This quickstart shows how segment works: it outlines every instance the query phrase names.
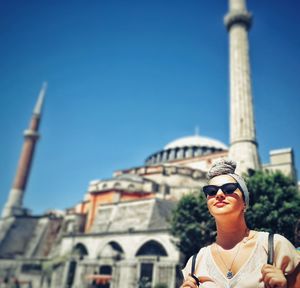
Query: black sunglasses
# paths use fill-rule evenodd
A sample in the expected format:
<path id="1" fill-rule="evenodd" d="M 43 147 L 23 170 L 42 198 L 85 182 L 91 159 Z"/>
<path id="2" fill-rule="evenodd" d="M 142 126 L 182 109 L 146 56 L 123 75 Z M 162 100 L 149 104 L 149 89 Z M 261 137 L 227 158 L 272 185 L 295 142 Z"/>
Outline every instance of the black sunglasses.
<path id="1" fill-rule="evenodd" d="M 203 191 L 206 196 L 206 197 L 211 196 L 215 196 L 220 188 L 225 194 L 233 194 L 237 188 L 241 189 L 239 184 L 236 182 L 232 183 L 226 183 L 220 186 L 214 185 L 207 185 L 202 188 Z"/>

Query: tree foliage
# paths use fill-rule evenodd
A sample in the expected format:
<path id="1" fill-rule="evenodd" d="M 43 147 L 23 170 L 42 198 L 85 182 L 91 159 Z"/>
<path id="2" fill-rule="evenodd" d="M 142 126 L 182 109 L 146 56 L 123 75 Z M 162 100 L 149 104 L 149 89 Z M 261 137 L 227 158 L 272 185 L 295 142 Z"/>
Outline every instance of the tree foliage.
<path id="1" fill-rule="evenodd" d="M 245 176 L 250 196 L 250 204 L 246 214 L 246 220 L 250 229 L 261 230 L 276 233 L 283 235 L 294 243 L 295 230 L 296 224 L 300 217 L 300 196 L 296 185 L 289 177 L 285 176 L 280 172 L 256 171 L 249 176 Z M 208 211 L 205 197 L 200 193 L 195 194 L 189 194 L 182 197 L 174 211 L 171 222 L 171 234 L 177 238 L 176 245 L 183 254 L 186 260 L 192 255 L 198 252 L 199 248 L 207 245 L 211 243 L 215 240 L 216 230 L 214 220 Z"/>
<path id="2" fill-rule="evenodd" d="M 291 179 L 280 172 L 256 171 L 253 175 L 246 177 L 247 185 L 250 195 L 250 206 L 246 214 L 247 223 L 249 228 L 262 231 L 266 231 L 280 234 L 288 238 L 291 242 L 295 243 L 295 230 L 296 224 L 300 217 L 300 195 L 296 185 Z"/>
<path id="3" fill-rule="evenodd" d="M 182 197 L 177 206 L 173 212 L 173 216 L 171 222 L 171 234 L 178 239 L 176 245 L 186 258 L 185 260 L 192 255 L 198 252 L 200 247 L 207 245 L 215 238 L 216 232 L 215 224 L 214 220 L 210 214 L 207 207 L 205 197 L 200 193 L 195 194 L 188 194 Z"/>

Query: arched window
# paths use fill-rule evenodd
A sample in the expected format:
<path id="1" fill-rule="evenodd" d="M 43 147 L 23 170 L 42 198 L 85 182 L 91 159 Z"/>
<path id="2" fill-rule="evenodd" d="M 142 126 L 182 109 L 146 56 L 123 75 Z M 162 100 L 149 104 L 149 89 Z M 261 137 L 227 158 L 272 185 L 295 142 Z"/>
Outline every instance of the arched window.
<path id="1" fill-rule="evenodd" d="M 107 243 L 101 251 L 98 257 L 101 258 L 111 259 L 115 261 L 121 260 L 123 256 L 124 252 L 122 248 L 117 242 L 113 241 L 112 241 L 108 243 Z"/>
<path id="2" fill-rule="evenodd" d="M 114 185 L 114 188 L 121 188 L 121 184 L 118 182 L 117 181 Z"/>
<path id="3" fill-rule="evenodd" d="M 176 150 L 174 149 L 170 149 L 169 152 L 168 160 L 174 160 L 176 157 Z"/>
<path id="4" fill-rule="evenodd" d="M 159 261 L 160 256 L 168 256 L 166 251 L 164 247 L 158 242 L 154 240 L 150 240 L 143 244 L 138 250 L 136 254 L 136 256 L 142 256 L 139 265 L 139 273 L 138 280 L 139 278 L 138 287 L 152 287 L 155 270 L 156 269 L 154 265 L 155 261 Z M 148 260 L 146 256 L 150 256 Z M 155 255 L 154 259 L 150 259 L 154 257 Z"/>
<path id="5" fill-rule="evenodd" d="M 84 256 L 88 255 L 88 251 L 86 247 L 82 243 L 78 243 L 73 249 L 73 253 L 71 254 L 79 256 L 79 258 L 81 261 L 84 257 Z"/>
<path id="6" fill-rule="evenodd" d="M 203 147 L 202 150 L 202 154 L 205 155 L 212 153 L 211 149 L 207 147 Z"/>
<path id="7" fill-rule="evenodd" d="M 143 244 L 138 250 L 136 254 L 136 256 L 168 256 L 166 251 L 164 247 L 158 242 L 154 240 L 150 240 Z"/>
<path id="8" fill-rule="evenodd" d="M 117 242 L 113 241 L 109 242 L 108 245 L 109 245 L 116 251 L 121 252 L 119 253 L 124 253 L 123 249 L 122 248 Z"/>
<path id="9" fill-rule="evenodd" d="M 133 184 L 129 184 L 128 186 L 128 190 L 131 191 L 135 190 L 135 186 Z"/>

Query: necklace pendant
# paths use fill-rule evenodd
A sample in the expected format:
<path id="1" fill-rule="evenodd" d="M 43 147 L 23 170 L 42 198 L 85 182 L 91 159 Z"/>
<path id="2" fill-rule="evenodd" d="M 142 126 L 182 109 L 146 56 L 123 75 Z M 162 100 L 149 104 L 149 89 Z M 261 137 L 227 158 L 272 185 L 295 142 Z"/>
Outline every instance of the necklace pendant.
<path id="1" fill-rule="evenodd" d="M 227 278 L 228 279 L 234 278 L 233 277 L 233 272 L 232 271 L 228 271 L 226 276 Z"/>

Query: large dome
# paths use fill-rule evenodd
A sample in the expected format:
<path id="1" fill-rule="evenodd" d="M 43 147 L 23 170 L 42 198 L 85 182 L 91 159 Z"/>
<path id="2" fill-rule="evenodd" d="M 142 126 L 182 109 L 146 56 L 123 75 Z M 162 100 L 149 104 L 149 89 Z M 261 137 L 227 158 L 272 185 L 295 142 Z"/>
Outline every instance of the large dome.
<path id="1" fill-rule="evenodd" d="M 154 165 L 171 161 L 197 157 L 204 155 L 212 154 L 221 151 L 228 150 L 228 147 L 223 143 L 217 140 L 207 137 L 196 135 L 192 135 L 194 136 L 189 136 L 180 138 L 173 141 L 169 143 L 161 150 L 149 156 L 146 160 L 146 165 Z"/>
<path id="2" fill-rule="evenodd" d="M 189 136 L 180 138 L 173 141 L 167 144 L 164 148 L 164 150 L 176 148 L 187 147 L 194 147 L 192 146 L 199 147 L 209 147 L 219 149 L 227 150 L 228 148 L 225 144 L 217 140 L 207 137 L 202 137 L 198 135 L 193 135 L 195 136 Z"/>

